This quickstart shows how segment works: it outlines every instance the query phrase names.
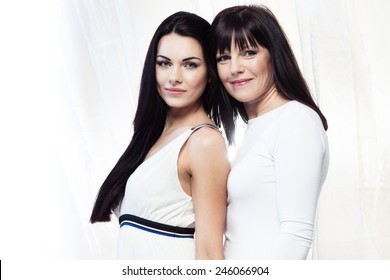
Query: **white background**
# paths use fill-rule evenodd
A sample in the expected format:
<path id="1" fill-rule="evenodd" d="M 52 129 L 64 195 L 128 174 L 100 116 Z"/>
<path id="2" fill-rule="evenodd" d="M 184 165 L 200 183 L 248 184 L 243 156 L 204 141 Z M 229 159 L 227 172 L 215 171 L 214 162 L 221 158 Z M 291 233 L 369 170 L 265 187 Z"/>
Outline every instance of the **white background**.
<path id="1" fill-rule="evenodd" d="M 223 8 L 238 4 L 263 3 L 270 7 L 284 28 L 313 94 L 329 123 L 328 133 L 331 157 L 329 173 L 319 201 L 316 241 L 308 258 L 333 260 L 350 259 L 390 259 L 390 115 L 389 111 L 390 99 L 390 53 L 389 25 L 390 2 L 383 0 L 297 0 L 293 1 L 271 0 L 267 1 L 189 0 L 142 1 L 124 0 L 68 0 L 0 1 L 0 223 L 0 259 L 110 259 L 114 257 L 117 227 L 117 222 L 90 225 L 88 219 L 99 187 L 129 142 L 131 137 L 133 116 L 136 106 L 140 76 L 147 47 L 158 24 L 169 15 L 180 10 L 194 12 L 211 22 L 214 16 Z"/>

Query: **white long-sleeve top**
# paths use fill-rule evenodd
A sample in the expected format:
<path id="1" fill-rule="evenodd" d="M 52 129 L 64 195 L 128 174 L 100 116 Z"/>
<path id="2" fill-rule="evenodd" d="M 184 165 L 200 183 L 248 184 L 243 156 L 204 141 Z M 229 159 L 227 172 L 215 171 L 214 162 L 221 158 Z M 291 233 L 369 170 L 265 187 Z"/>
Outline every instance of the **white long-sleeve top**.
<path id="1" fill-rule="evenodd" d="M 322 123 L 317 113 L 307 106 L 295 101 L 291 101 L 259 117 L 249 120 L 243 140 L 232 163 L 228 183 L 228 203 L 225 248 L 225 259 L 306 259 L 308 252 L 312 243 L 317 201 L 328 170 L 329 161 L 328 142 Z"/>

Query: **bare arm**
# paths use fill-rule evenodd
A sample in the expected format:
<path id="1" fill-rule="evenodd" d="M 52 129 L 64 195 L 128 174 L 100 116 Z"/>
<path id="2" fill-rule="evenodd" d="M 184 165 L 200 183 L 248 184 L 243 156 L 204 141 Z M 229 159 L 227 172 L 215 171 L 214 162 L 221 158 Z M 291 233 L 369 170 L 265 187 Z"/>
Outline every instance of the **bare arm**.
<path id="1" fill-rule="evenodd" d="M 189 161 L 189 172 L 191 176 L 191 190 L 195 213 L 196 243 L 196 259 L 223 259 L 223 236 L 225 227 L 226 213 L 227 189 L 227 177 L 230 171 L 230 165 L 228 160 L 226 146 L 222 136 L 219 132 L 208 128 L 203 128 L 193 134 L 189 140 L 187 153 Z"/>

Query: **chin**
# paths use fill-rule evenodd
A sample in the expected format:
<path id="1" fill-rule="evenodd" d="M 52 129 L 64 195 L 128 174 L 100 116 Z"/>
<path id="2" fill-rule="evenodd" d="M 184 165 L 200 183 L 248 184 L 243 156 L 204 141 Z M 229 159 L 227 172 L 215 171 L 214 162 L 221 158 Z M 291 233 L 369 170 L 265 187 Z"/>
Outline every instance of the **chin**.
<path id="1" fill-rule="evenodd" d="M 231 94 L 232 97 L 238 101 L 243 103 L 247 102 L 251 101 L 241 95 L 235 95 Z"/>

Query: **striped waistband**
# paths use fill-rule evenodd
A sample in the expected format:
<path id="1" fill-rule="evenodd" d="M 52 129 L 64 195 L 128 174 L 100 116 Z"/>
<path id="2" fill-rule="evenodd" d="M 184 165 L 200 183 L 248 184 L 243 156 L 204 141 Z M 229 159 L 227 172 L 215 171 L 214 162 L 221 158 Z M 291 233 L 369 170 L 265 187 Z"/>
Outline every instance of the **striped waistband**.
<path id="1" fill-rule="evenodd" d="M 171 237 L 180 238 L 194 238 L 194 234 L 195 230 L 194 228 L 185 228 L 172 226 L 163 224 L 148 220 L 133 215 L 127 214 L 123 214 L 119 218 L 120 227 L 126 226 L 130 226 L 146 231 L 153 233 Z"/>

